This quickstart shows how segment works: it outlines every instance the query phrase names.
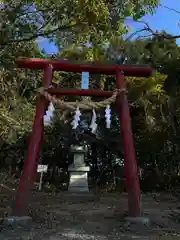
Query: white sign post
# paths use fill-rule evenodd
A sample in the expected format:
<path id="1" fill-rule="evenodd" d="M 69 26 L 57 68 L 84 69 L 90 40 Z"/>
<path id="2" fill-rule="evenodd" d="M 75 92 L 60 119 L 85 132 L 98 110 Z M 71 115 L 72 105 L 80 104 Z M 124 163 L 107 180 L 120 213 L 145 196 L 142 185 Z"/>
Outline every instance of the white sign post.
<path id="1" fill-rule="evenodd" d="M 48 168 L 48 165 L 38 165 L 37 172 L 41 174 L 40 175 L 39 187 L 38 188 L 40 192 L 42 189 L 42 183 L 43 177 L 43 173 L 47 172 Z"/>

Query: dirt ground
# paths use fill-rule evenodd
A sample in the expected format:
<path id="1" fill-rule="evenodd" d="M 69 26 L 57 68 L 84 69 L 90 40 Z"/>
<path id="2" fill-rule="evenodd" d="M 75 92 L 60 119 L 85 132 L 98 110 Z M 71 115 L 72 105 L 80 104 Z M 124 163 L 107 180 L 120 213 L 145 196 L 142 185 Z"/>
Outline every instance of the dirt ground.
<path id="1" fill-rule="evenodd" d="M 20 230 L 6 229 L 1 228 L 0 238 L 5 240 L 10 239 L 28 239 L 61 240 L 115 240 L 122 239 L 126 240 L 131 239 L 166 239 L 163 237 L 171 237 L 168 239 L 180 239 L 180 205 L 177 199 L 169 194 L 164 193 L 158 194 L 142 194 L 142 205 L 144 216 L 149 217 L 152 223 L 150 227 L 139 225 L 130 225 L 124 221 L 124 217 L 127 213 L 127 194 L 114 193 L 104 194 L 102 197 L 77 195 L 62 193 L 54 194 L 33 192 L 33 200 L 30 209 L 31 214 L 33 218 L 33 229 L 29 232 Z M 0 213 L 5 215 L 9 212 L 12 195 L 1 193 Z"/>

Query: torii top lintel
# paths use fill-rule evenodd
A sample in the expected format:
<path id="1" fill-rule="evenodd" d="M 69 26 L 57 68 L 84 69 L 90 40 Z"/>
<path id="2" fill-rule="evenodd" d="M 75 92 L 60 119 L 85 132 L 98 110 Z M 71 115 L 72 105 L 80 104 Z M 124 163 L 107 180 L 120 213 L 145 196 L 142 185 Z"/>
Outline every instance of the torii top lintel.
<path id="1" fill-rule="evenodd" d="M 127 76 L 148 77 L 152 75 L 152 68 L 146 66 L 132 65 L 125 65 L 127 64 L 122 65 L 114 64 L 110 64 L 99 62 L 92 62 L 83 64 L 75 63 L 71 63 L 65 60 L 56 60 L 37 58 L 21 58 L 16 61 L 18 67 L 21 68 L 40 69 L 44 69 L 48 64 L 52 65 L 53 69 L 53 70 L 57 71 L 76 72 L 81 72 L 100 73 L 106 75 L 115 75 L 117 71 L 123 71 L 125 76 Z"/>

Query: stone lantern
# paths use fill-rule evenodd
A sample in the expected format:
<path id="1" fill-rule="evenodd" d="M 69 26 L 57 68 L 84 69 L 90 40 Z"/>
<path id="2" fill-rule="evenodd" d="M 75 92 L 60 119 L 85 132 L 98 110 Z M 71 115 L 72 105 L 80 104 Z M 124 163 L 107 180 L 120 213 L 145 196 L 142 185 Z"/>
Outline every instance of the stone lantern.
<path id="1" fill-rule="evenodd" d="M 88 172 L 90 171 L 90 167 L 86 166 L 85 163 L 85 155 L 87 151 L 86 147 L 84 146 L 75 145 L 71 147 L 71 151 L 73 155 L 73 162 L 69 167 L 68 169 L 70 176 L 68 191 L 73 192 L 89 192 L 88 183 Z"/>

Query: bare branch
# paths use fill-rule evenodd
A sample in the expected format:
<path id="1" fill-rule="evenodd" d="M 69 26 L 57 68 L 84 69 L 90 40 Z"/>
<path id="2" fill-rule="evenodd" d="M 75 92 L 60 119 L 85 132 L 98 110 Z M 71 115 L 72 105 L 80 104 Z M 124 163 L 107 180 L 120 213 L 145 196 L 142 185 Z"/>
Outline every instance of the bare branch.
<path id="1" fill-rule="evenodd" d="M 162 4 L 160 4 L 160 6 L 174 12 L 178 14 L 180 14 L 180 11 L 177 10 L 173 8 L 171 8 Z"/>
<path id="2" fill-rule="evenodd" d="M 162 37 L 165 39 L 171 40 L 172 39 L 176 39 L 180 38 L 180 34 L 178 35 L 167 35 L 162 33 L 154 32 L 153 31 L 152 35 Z"/>
<path id="3" fill-rule="evenodd" d="M 129 35 L 128 38 L 127 37 L 125 41 L 129 41 L 131 39 L 136 35 L 142 32 L 146 31 L 146 29 L 142 29 L 138 30 Z"/>
<path id="4" fill-rule="evenodd" d="M 133 37 L 139 33 L 144 32 L 148 32 L 151 34 L 147 36 L 150 36 L 148 37 L 152 36 L 163 37 L 165 39 L 171 40 L 172 39 L 176 39 L 180 38 L 180 34 L 174 35 L 166 34 L 162 32 L 154 31 L 147 22 L 143 21 L 144 20 L 139 20 L 135 21 L 131 19 L 130 20 L 132 21 L 143 24 L 144 26 L 145 27 L 141 29 L 136 31 L 129 36 L 128 39 L 128 40 Z"/>

